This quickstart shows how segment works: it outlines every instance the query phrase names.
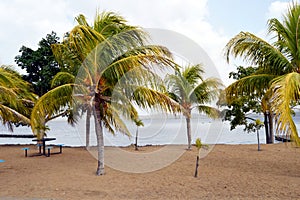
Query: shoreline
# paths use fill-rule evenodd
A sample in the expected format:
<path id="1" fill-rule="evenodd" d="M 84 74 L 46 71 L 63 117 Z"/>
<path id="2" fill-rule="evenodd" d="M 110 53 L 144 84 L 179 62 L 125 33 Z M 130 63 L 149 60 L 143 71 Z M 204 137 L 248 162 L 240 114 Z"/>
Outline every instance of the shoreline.
<path id="1" fill-rule="evenodd" d="M 151 147 L 168 146 L 187 146 L 187 144 L 146 144 L 144 145 L 138 145 L 138 147 Z M 215 143 L 217 144 L 202 143 L 210 146 L 219 145 L 226 145 L 230 146 L 243 145 L 257 145 L 257 142 L 256 144 L 250 143 Z M 0 148 L 2 146 L 33 146 L 37 144 L 35 143 L 21 144 L 19 143 L 17 144 L 8 143 L 4 144 L 0 144 Z M 129 144 L 131 145 L 123 145 L 125 146 L 119 145 L 120 146 L 116 145 L 114 146 L 112 145 L 103 145 L 106 147 L 126 148 L 133 147 L 134 149 L 135 145 L 133 144 Z M 272 144 L 286 144 L 290 145 L 294 142 L 288 141 L 276 141 Z M 64 147 L 73 148 L 78 148 L 82 147 L 85 148 L 85 145 L 73 145 L 75 146 L 69 145 L 64 145 Z M 50 143 L 46 145 L 52 146 L 56 146 L 58 144 L 54 143 Z M 262 143 L 259 144 L 262 145 L 266 145 L 268 144 Z M 95 145 L 91 146 L 88 147 L 98 147 Z M 192 146 L 195 146 L 195 144 L 192 144 Z"/>

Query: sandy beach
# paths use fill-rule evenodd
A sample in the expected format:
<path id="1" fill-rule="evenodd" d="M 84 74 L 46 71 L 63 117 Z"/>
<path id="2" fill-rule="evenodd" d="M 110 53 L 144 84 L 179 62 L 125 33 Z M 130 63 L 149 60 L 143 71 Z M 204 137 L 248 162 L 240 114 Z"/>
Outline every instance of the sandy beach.
<path id="1" fill-rule="evenodd" d="M 41 156 L 31 157 L 25 157 L 21 146 L 12 146 L 4 145 L 0 146 L 0 156 L 5 162 L 0 164 L 0 199 L 8 200 L 19 199 L 64 199 L 69 200 L 92 199 L 300 199 L 300 148 L 282 144 L 261 145 L 261 151 L 257 151 L 257 145 L 217 145 L 200 161 L 198 178 L 194 178 L 194 174 L 197 151 L 195 147 L 190 151 L 186 151 L 175 161 L 161 169 L 145 173 L 131 173 L 122 171 L 106 166 L 106 174 L 102 176 L 95 176 L 97 162 L 90 152 L 83 148 L 65 147 L 62 154 L 51 155 L 50 157 Z M 161 148 L 156 146 L 140 147 L 140 151 L 134 152 L 134 147 L 127 147 L 121 149 L 129 152 L 146 155 Z M 29 155 L 36 150 L 35 146 L 31 145 Z M 185 145 L 180 147 L 184 149 Z"/>

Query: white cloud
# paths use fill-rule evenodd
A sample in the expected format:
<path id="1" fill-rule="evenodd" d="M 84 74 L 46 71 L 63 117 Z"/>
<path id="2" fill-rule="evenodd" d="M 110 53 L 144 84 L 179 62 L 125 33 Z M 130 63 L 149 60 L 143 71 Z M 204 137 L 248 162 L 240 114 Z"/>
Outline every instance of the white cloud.
<path id="1" fill-rule="evenodd" d="M 219 32 L 213 29 L 212 25 L 207 22 L 208 15 L 207 0 L 178 0 L 166 1 L 154 0 L 150 1 L 130 0 L 95 1 L 65 0 L 45 0 L 41 1 L 33 0 L 5 0 L 0 2 L 0 21 L 1 27 L 5 27 L 5 31 L 0 32 L 0 41 L 2 45 L 0 51 L 0 64 L 13 64 L 14 57 L 19 54 L 18 51 L 22 45 L 35 49 L 39 41 L 49 33 L 53 31 L 57 32 L 60 37 L 74 26 L 74 17 L 81 13 L 87 16 L 88 20 L 92 21 L 97 9 L 116 12 L 123 16 L 128 20 L 130 24 L 141 26 L 147 28 L 160 28 L 167 29 L 181 33 L 195 41 L 205 50 L 214 61 L 216 66 L 220 66 L 221 55 L 221 51 L 228 39 Z"/>
<path id="2" fill-rule="evenodd" d="M 52 31 L 58 32 L 58 36 L 62 37 L 63 33 L 70 30 L 75 25 L 74 17 L 81 13 L 88 17 L 89 22 L 93 20 L 97 8 L 101 11 L 111 11 L 116 12 L 123 16 L 128 20 L 130 24 L 148 28 L 159 28 L 171 30 L 183 34 L 198 43 L 209 55 L 218 69 L 224 81 L 227 82 L 228 72 L 234 70 L 234 68 L 225 63 L 222 51 L 230 37 L 225 35 L 220 29 L 216 29 L 213 25 L 209 23 L 208 0 L 175 0 L 169 1 L 153 0 L 149 1 L 143 0 L 113 0 L 107 1 L 91 0 L 87 1 L 77 0 L 45 0 L 41 1 L 35 0 L 2 0 L 0 3 L 0 23 L 1 27 L 6 27 L 0 33 L 0 40 L 1 44 L 0 55 L 0 64 L 14 64 L 14 57 L 19 54 L 18 51 L 22 45 L 32 48 L 36 48 L 39 41 Z"/>
<path id="3" fill-rule="evenodd" d="M 266 14 L 266 18 L 267 20 L 272 18 L 276 18 L 280 20 L 282 20 L 283 14 L 285 14 L 288 8 L 289 3 L 288 2 L 276 1 L 271 3 L 268 9 L 268 12 Z"/>
<path id="4" fill-rule="evenodd" d="M 89 4 L 84 1 L 76 1 L 79 2 L 68 0 L 45 0 L 41 1 L 35 0 L 2 0 L 0 3 L 0 24 L 2 28 L 0 35 L 0 41 L 1 45 L 0 54 L 0 64 L 14 64 L 14 57 L 20 53 L 18 51 L 22 45 L 35 49 L 37 47 L 37 43 L 49 33 L 54 30 L 60 37 L 66 32 L 74 26 L 74 17 L 79 14 L 80 5 L 88 5 L 93 4 L 93 15 L 96 10 L 95 2 Z"/>

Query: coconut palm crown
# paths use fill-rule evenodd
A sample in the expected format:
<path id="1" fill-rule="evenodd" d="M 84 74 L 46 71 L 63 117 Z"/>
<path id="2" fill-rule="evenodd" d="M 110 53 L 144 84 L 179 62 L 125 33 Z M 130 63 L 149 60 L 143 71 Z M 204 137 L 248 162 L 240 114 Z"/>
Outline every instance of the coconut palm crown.
<path id="1" fill-rule="evenodd" d="M 268 110 L 273 115 L 275 115 L 277 133 L 283 133 L 290 137 L 295 141 L 297 145 L 300 145 L 297 129 L 292 117 L 292 110 L 291 106 L 299 104 L 300 90 L 300 53 L 299 55 L 300 47 L 300 7 L 297 2 L 293 2 L 284 16 L 282 22 L 275 18 L 268 20 L 268 31 L 270 36 L 272 36 L 272 44 L 248 32 L 241 32 L 231 39 L 227 44 L 225 48 L 225 56 L 229 62 L 230 56 L 243 58 L 246 62 L 259 67 L 259 71 L 248 77 L 246 77 L 234 83 L 227 88 L 227 95 L 229 99 L 237 97 L 238 95 L 255 94 L 263 96 L 263 109 Z"/>
<path id="2" fill-rule="evenodd" d="M 200 113 L 206 114 L 209 117 L 215 118 L 219 116 L 219 111 L 215 108 L 208 105 L 218 97 L 220 87 L 222 85 L 219 79 L 213 78 L 204 79 L 203 76 L 204 71 L 201 65 L 197 64 L 198 65 L 192 65 L 185 68 L 180 69 L 176 70 L 174 74 L 167 75 L 166 80 L 167 85 L 169 93 L 172 99 L 173 99 L 181 105 L 183 115 L 186 117 L 187 127 L 188 149 L 191 149 L 191 113 L 194 108 Z"/>
<path id="3" fill-rule="evenodd" d="M 167 66 L 173 66 L 172 56 L 168 49 L 164 47 L 155 45 L 151 45 L 147 42 L 148 34 L 138 27 L 128 25 L 126 20 L 122 17 L 112 12 L 105 12 L 101 13 L 97 13 L 93 25 L 89 25 L 86 19 L 83 15 L 79 15 L 76 19 L 78 23 L 67 35 L 62 43 L 52 46 L 54 54 L 60 64 L 74 68 L 78 67 L 78 71 L 75 82 L 61 85 L 53 89 L 52 93 L 54 96 L 59 95 L 55 90 L 65 91 L 67 95 L 60 100 L 54 98 L 57 105 L 53 105 L 50 101 L 41 101 L 39 107 L 42 109 L 37 109 L 35 119 L 39 119 L 38 115 L 46 116 L 58 111 L 63 106 L 70 105 L 78 100 L 89 107 L 91 114 L 94 118 L 98 150 L 98 162 L 97 175 L 104 175 L 104 147 L 103 132 L 104 128 L 112 133 L 119 132 L 130 135 L 124 119 L 128 119 L 133 121 L 138 120 L 138 113 L 135 106 L 138 106 L 149 109 L 153 107 L 169 111 L 179 111 L 179 107 L 176 102 L 169 98 L 161 81 L 155 73 L 154 69 L 162 70 Z M 74 95 L 69 95 L 72 90 Z M 80 67 L 76 66 L 80 62 Z M 64 97 L 63 93 L 59 94 Z"/>

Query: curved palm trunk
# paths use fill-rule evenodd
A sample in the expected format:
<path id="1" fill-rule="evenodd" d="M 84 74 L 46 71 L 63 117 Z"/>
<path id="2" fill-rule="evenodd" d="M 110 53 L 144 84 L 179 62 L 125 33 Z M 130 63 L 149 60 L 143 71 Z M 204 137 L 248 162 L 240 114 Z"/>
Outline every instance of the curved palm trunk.
<path id="1" fill-rule="evenodd" d="M 267 144 L 271 144 L 274 143 L 273 126 L 273 116 L 267 111 L 265 112 L 264 113 L 264 122 L 266 137 L 266 142 Z"/>
<path id="2" fill-rule="evenodd" d="M 191 150 L 191 111 L 188 111 L 188 114 L 186 116 L 187 133 L 188 145 L 188 150 Z"/>
<path id="3" fill-rule="evenodd" d="M 269 137 L 270 139 L 269 133 L 269 129 L 268 116 L 267 112 L 264 112 L 264 123 L 266 138 L 266 143 L 269 144 L 269 139 L 270 141 Z"/>
<path id="4" fill-rule="evenodd" d="M 274 143 L 274 133 L 273 124 L 273 120 L 274 118 L 272 112 L 269 116 L 269 124 L 270 138 L 271 136 L 270 141 L 272 143 Z"/>
<path id="5" fill-rule="evenodd" d="M 100 109 L 100 103 L 99 98 L 96 97 L 97 95 L 96 93 L 95 95 L 94 105 L 93 108 L 93 113 L 95 121 L 95 126 L 97 141 L 98 162 L 97 168 L 96 175 L 104 175 L 105 172 L 104 167 L 104 144 L 103 129 L 101 120 Z"/>
<path id="6" fill-rule="evenodd" d="M 86 147 L 87 149 L 90 145 L 90 124 L 91 112 L 91 108 L 92 107 L 88 106 L 86 118 Z"/>

